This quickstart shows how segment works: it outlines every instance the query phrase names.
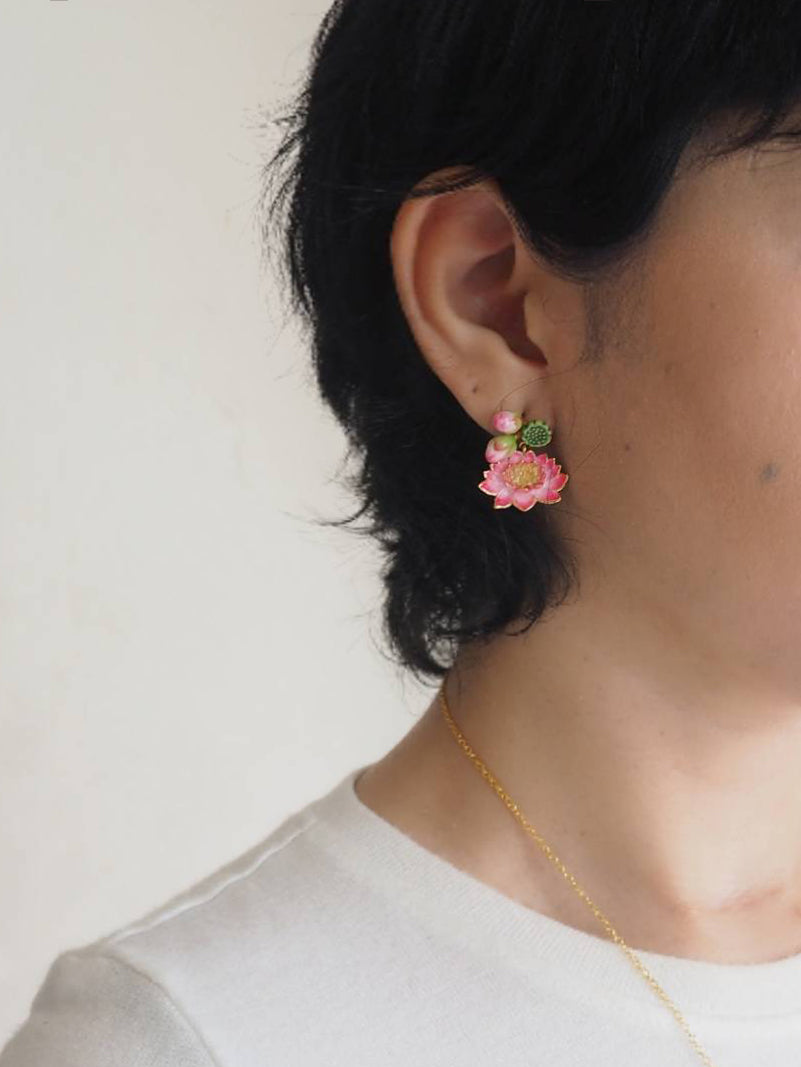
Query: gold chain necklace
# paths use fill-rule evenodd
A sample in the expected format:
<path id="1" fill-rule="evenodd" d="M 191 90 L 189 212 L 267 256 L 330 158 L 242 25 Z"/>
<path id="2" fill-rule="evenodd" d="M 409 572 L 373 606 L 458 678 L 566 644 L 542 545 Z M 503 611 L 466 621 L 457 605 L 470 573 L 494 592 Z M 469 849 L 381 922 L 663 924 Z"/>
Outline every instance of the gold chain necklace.
<path id="1" fill-rule="evenodd" d="M 679 1010 L 641 961 L 617 933 L 608 919 L 593 902 L 538 832 L 529 822 L 512 799 L 469 744 L 457 725 L 450 711 L 443 682 L 439 691 L 440 701 L 443 713 L 457 742 L 518 821 L 533 838 L 566 879 L 604 927 L 610 937 L 623 951 L 634 966 L 669 1009 L 685 1033 L 697 1055 L 707 1067 L 714 1067 L 710 1057 L 703 1049 Z"/>

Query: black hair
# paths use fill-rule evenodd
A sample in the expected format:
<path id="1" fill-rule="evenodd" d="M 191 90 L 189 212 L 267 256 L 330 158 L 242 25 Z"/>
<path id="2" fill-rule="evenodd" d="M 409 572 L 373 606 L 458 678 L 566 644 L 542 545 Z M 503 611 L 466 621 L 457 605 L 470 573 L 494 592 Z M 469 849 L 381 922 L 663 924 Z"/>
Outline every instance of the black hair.
<path id="1" fill-rule="evenodd" d="M 490 637 L 522 618 L 528 627 L 574 588 L 580 576 L 566 538 L 557 536 L 550 512 L 570 503 L 495 511 L 478 488 L 488 434 L 470 418 L 422 357 L 398 300 L 388 240 L 397 210 L 408 195 L 432 195 L 493 177 L 527 246 L 563 276 L 591 283 L 622 262 L 645 238 L 686 147 L 722 115 L 743 115 L 749 124 L 709 146 L 708 159 L 800 131 L 778 131 L 801 89 L 801 15 L 798 1 L 768 0 L 336 0 L 319 25 L 302 82 L 275 123 L 285 126 L 277 149 L 264 166 L 262 235 L 268 257 L 279 249 L 277 268 L 308 331 L 319 394 L 343 426 L 357 470 L 347 481 L 359 501 L 358 511 L 329 525 L 367 521 L 355 531 L 376 538 L 383 552 L 384 633 L 395 660 L 421 678 L 442 679 L 463 643 Z M 461 167 L 461 176 L 421 191 L 412 187 L 442 167 Z"/>

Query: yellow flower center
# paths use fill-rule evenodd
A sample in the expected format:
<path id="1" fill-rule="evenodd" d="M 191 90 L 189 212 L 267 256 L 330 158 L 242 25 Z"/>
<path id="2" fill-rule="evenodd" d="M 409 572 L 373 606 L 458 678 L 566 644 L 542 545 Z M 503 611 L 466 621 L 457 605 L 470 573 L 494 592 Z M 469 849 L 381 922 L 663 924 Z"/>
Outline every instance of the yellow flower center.
<path id="1" fill-rule="evenodd" d="M 534 462 L 522 462 L 508 465 L 503 474 L 504 479 L 507 484 L 516 488 L 525 488 L 538 485 L 542 480 L 542 470 L 538 463 Z"/>

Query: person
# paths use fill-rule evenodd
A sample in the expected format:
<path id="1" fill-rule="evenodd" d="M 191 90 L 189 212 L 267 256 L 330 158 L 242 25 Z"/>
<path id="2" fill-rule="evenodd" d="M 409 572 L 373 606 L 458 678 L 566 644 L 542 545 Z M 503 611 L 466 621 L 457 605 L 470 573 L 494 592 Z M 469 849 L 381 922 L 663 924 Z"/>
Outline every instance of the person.
<path id="1" fill-rule="evenodd" d="M 359 510 L 344 522 L 382 547 L 385 635 L 399 663 L 437 692 L 398 745 L 294 812 L 252 849 L 136 922 L 56 957 L 22 1025 L 0 1056 L 0 1067 L 330 1067 L 479 1065 L 794 1067 L 801 1058 L 801 566 L 801 115 L 801 5 L 787 0 L 678 0 L 673 4 L 499 0 L 339 0 L 324 15 L 280 145 L 265 169 L 263 232 L 269 256 L 278 248 L 295 309 L 308 320 L 318 389 L 346 432 Z"/>

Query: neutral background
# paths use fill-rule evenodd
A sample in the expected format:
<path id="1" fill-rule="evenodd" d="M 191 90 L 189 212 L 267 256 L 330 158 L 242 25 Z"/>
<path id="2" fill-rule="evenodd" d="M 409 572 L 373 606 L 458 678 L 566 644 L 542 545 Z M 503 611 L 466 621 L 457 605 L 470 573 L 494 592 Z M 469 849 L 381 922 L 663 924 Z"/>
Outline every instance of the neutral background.
<path id="1" fill-rule="evenodd" d="M 401 675 L 381 651 L 377 551 L 362 538 L 315 525 L 315 518 L 341 516 L 352 502 L 335 481 L 345 439 L 315 397 L 298 325 L 287 319 L 276 280 L 261 262 L 257 218 L 261 165 L 278 134 L 263 118 L 293 88 L 326 3 L 286 0 L 8 0 L 0 8 L 0 486 L 0 1045 L 21 1022 L 53 956 L 134 919 L 259 841 L 286 815 L 335 783 L 350 768 L 377 758 L 410 728 L 432 694 Z"/>

